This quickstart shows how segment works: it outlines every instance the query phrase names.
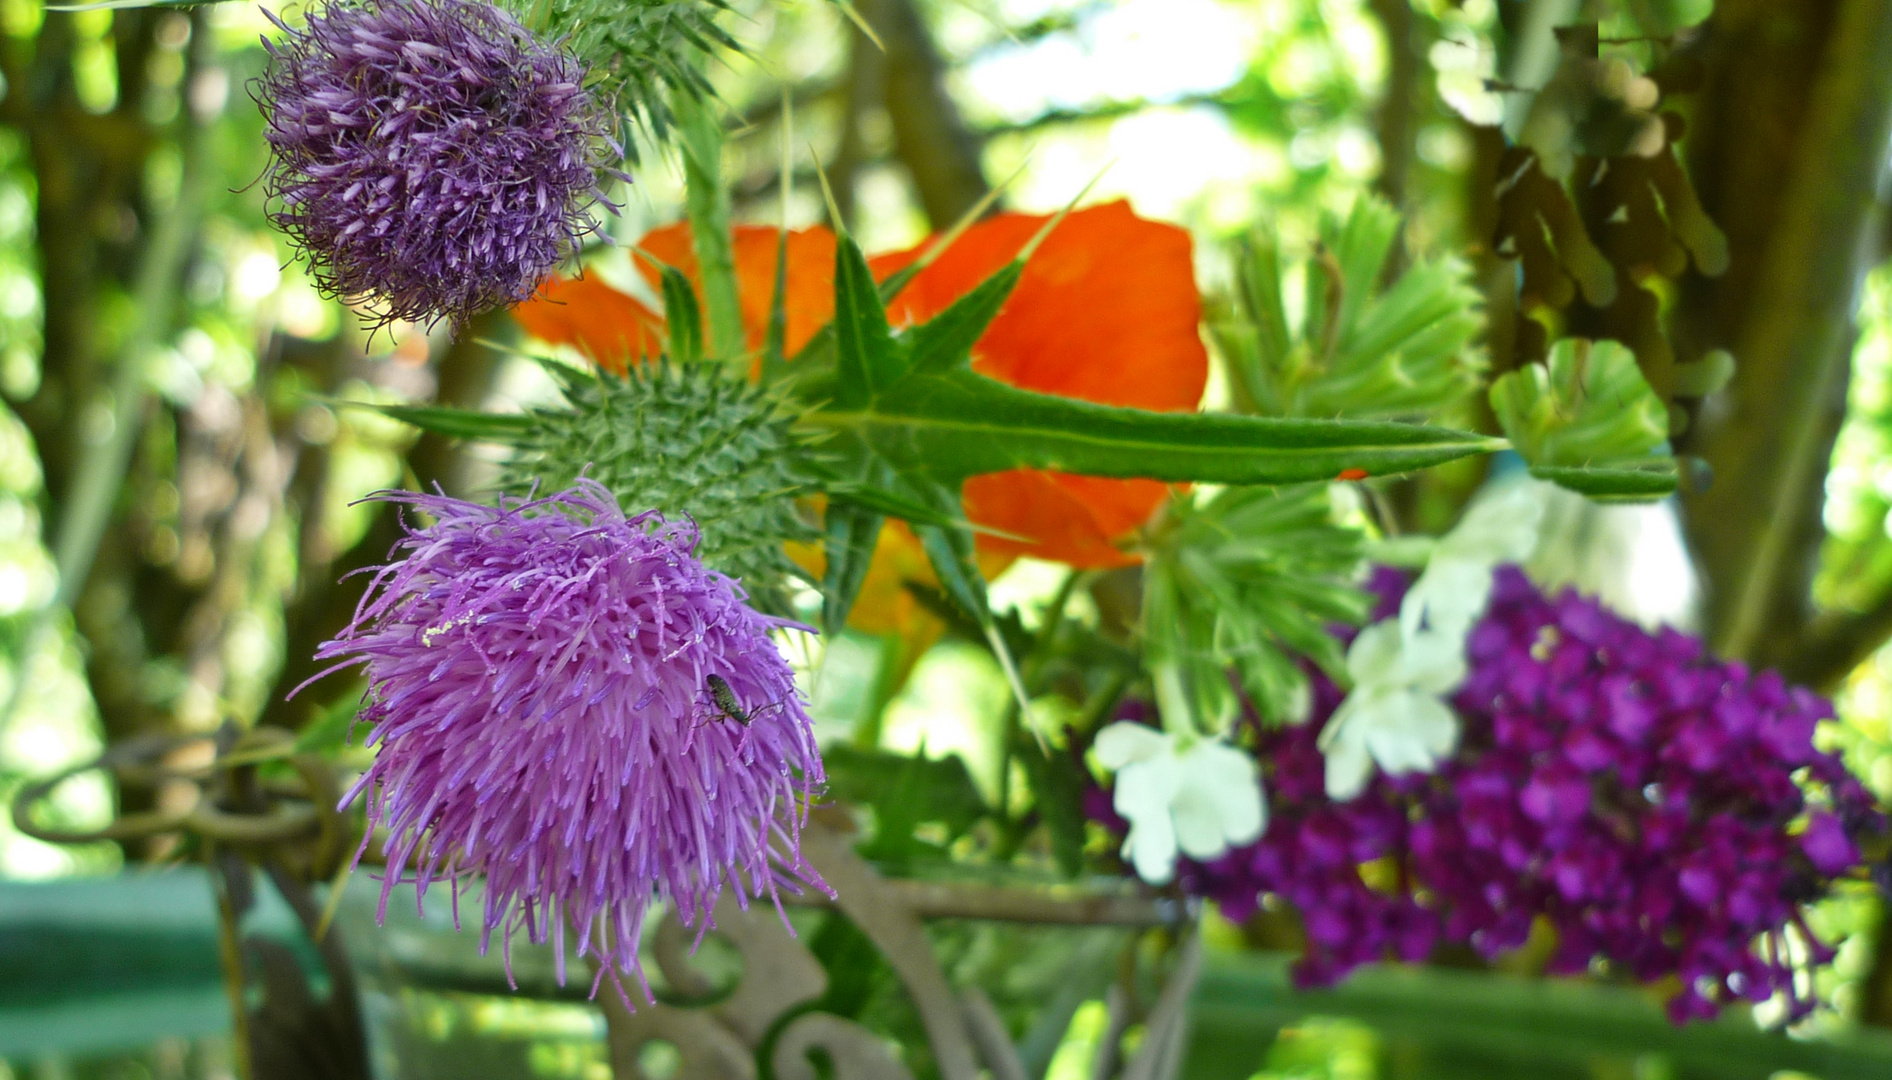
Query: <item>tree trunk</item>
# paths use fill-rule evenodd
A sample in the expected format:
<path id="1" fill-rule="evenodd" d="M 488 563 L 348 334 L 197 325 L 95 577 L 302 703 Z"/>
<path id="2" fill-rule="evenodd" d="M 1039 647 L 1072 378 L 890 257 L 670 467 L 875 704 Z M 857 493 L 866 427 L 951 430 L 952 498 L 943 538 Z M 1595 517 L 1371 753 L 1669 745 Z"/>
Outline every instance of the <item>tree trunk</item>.
<path id="1" fill-rule="evenodd" d="M 973 207 L 990 190 L 982 172 L 980 144 L 951 98 L 945 84 L 946 65 L 919 10 L 911 0 L 860 0 L 855 6 L 879 36 L 886 52 L 879 65 L 882 96 L 893 131 L 896 153 L 911 174 L 923 210 L 934 229 L 944 229 Z"/>
<path id="2" fill-rule="evenodd" d="M 1708 31 L 1707 84 L 1689 134 L 1689 159 L 1705 208 L 1730 236 L 1732 270 L 1720 279 L 1691 278 L 1684 285 L 1674 330 L 1680 358 L 1695 359 L 1714 346 L 1732 350 L 1737 372 L 1722 400 L 1709 403 L 1682 449 L 1706 459 L 1713 481 L 1684 501 L 1686 526 L 1706 584 L 1710 638 L 1723 654 L 1769 664 L 1788 663 L 1811 614 L 1810 584 L 1821 538 L 1822 479 L 1843 412 L 1858 289 L 1868 262 L 1877 190 L 1892 127 L 1892 0 L 1723 0 Z"/>

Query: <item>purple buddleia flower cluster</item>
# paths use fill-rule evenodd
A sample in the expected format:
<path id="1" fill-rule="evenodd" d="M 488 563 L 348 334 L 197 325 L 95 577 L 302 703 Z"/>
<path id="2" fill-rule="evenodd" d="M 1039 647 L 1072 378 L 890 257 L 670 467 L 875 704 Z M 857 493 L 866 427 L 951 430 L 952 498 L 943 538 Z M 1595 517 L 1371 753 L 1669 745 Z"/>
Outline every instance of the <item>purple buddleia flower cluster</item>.
<path id="1" fill-rule="evenodd" d="M 1555 932 L 1552 974 L 1611 969 L 1650 983 L 1673 977 L 1681 987 L 1668 1004 L 1676 1022 L 1713 1016 L 1726 1004 L 1782 996 L 1795 1019 L 1814 1005 L 1795 955 L 1823 964 L 1832 954 L 1807 927 L 1802 909 L 1860 862 L 1858 841 L 1887 827 L 1872 798 L 1836 755 L 1814 749 L 1814 727 L 1833 713 L 1829 702 L 1780 678 L 1709 658 L 1698 640 L 1670 629 L 1651 633 L 1572 591 L 1546 597 L 1513 566 L 1499 569 L 1489 609 L 1467 639 L 1468 676 L 1451 702 L 1465 726 L 1459 751 L 1434 774 L 1377 775 L 1358 798 L 1340 803 L 1327 797 L 1318 736 L 1344 694 L 1315 670 L 1312 718 L 1305 724 L 1254 730 L 1270 803 L 1270 827 L 1260 840 L 1207 863 L 1184 861 L 1177 874 L 1184 891 L 1212 898 L 1235 921 L 1249 918 L 1266 895 L 1288 901 L 1302 916 L 1307 945 L 1294 973 L 1302 985 L 1330 984 L 1361 964 L 1391 957 L 1417 962 L 1448 942 L 1492 958 L 1521 946 L 1540 922 Z M 1405 579 L 1387 572 L 1374 578 L 1383 618 L 1396 610 Z"/>
<path id="2" fill-rule="evenodd" d="M 380 322 L 450 320 L 457 327 L 481 312 L 526 300 L 596 227 L 590 210 L 603 199 L 598 179 L 621 155 L 609 138 L 610 114 L 584 87 L 585 66 L 558 47 L 539 42 L 509 14 L 488 4 L 461 0 L 330 0 L 296 30 L 264 11 L 287 36 L 280 45 L 267 42 L 269 69 L 256 86 L 273 155 L 267 176 L 271 218 L 307 256 L 319 286 L 335 295 L 362 301 Z"/>
<path id="3" fill-rule="evenodd" d="M 601 960 L 600 971 L 643 977 L 637 956 L 643 920 L 653 897 L 673 906 L 687 926 L 705 927 L 726 887 L 743 903 L 824 884 L 800 856 L 800 828 L 825 777 L 809 719 L 770 631 L 790 624 L 749 609 L 739 584 L 694 559 L 695 530 L 648 514 L 627 518 L 600 484 L 584 480 L 550 499 L 504 499 L 498 508 L 437 496 L 384 491 L 376 496 L 431 516 L 433 525 L 408 525 L 395 562 L 377 569 L 352 624 L 320 649 L 317 657 L 364 668 L 370 686 L 363 713 L 377 757 L 344 801 L 365 797 L 370 831 L 386 830 L 381 915 L 397 882 L 412 875 L 419 900 L 433 881 L 451 882 L 457 923 L 460 884 L 469 874 L 484 877 L 483 952 L 495 931 L 556 942 L 562 981 L 565 929 L 576 928 L 578 952 Z"/>

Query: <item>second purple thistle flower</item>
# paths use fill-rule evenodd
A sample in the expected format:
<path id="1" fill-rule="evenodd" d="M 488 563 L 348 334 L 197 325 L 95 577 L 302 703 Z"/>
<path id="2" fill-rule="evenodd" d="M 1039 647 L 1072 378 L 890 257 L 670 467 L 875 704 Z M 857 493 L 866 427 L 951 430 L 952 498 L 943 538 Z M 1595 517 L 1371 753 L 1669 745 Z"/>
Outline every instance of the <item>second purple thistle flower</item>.
<path id="1" fill-rule="evenodd" d="M 411 874 L 420 893 L 439 880 L 458 881 L 473 873 L 485 878 L 482 950 L 496 931 L 557 943 L 561 968 L 566 927 L 576 927 L 578 950 L 642 982 L 637 949 L 650 900 L 673 904 L 686 925 L 703 926 L 726 888 L 745 902 L 824 883 L 800 857 L 799 834 L 824 775 L 811 724 L 770 631 L 791 624 L 752 611 L 737 582 L 696 562 L 693 530 L 648 514 L 627 518 L 600 485 L 583 479 L 565 493 L 534 501 L 507 498 L 498 509 L 442 496 L 381 493 L 435 519 L 431 526 L 409 526 L 397 560 L 377 571 L 352 625 L 320 648 L 318 657 L 364 667 L 370 688 L 362 716 L 378 754 L 347 800 L 365 795 L 370 829 L 385 827 L 387 860 L 382 912 L 397 881 Z"/>
<path id="2" fill-rule="evenodd" d="M 266 179 L 272 219 L 306 255 L 318 284 L 332 294 L 363 302 L 378 321 L 464 322 L 487 310 L 524 301 L 596 226 L 590 211 L 602 200 L 598 174 L 616 163 L 609 112 L 584 88 L 585 65 L 557 47 L 538 41 L 508 12 L 467 0 L 333 0 L 296 29 L 269 15 L 288 37 L 281 45 L 265 41 L 271 64 L 255 89 L 265 112 L 272 157 Z"/>

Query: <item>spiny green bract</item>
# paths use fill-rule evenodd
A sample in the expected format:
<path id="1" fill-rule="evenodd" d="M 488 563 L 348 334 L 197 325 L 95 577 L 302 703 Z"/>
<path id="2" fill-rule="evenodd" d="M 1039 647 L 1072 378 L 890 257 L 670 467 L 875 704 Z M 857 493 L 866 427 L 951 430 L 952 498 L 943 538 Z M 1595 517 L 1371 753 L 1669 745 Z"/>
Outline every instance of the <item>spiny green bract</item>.
<path id="1" fill-rule="evenodd" d="M 628 376 L 577 372 L 548 365 L 560 382 L 570 408 L 535 412 L 532 426 L 514 440 L 515 452 L 502 477 L 509 492 L 524 492 L 536 481 L 542 491 L 564 490 L 582 471 L 608 488 L 628 513 L 654 509 L 673 521 L 687 514 L 702 532 L 696 554 L 709 566 L 741 580 L 758 609 L 787 615 L 789 578 L 800 573 L 784 553 L 783 542 L 817 535 L 797 511 L 794 499 L 813 490 L 801 468 L 805 444 L 793 431 L 794 414 L 778 398 L 710 365 L 680 365 L 661 361 L 634 369 Z"/>
<path id="2" fill-rule="evenodd" d="M 717 23 L 730 8 L 726 0 L 503 0 L 528 24 L 565 37 L 565 47 L 590 65 L 591 81 L 586 88 L 599 99 L 614 102 L 625 121 L 643 126 L 653 146 L 662 146 L 668 139 L 675 120 L 671 102 L 677 95 L 710 99 L 715 93 L 704 71 L 706 58 L 742 52 L 742 46 Z M 628 127 L 622 133 L 622 145 L 632 163 L 637 161 L 640 144 Z"/>

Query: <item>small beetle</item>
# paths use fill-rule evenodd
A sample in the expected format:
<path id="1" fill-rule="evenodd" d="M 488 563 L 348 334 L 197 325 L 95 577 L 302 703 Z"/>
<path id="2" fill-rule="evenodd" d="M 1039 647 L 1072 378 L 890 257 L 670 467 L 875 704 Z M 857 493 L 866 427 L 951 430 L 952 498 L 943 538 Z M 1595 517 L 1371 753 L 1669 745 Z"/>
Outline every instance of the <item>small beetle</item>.
<path id="1" fill-rule="evenodd" d="M 705 678 L 706 688 L 717 710 L 722 717 L 746 726 L 754 719 L 754 712 L 744 712 L 733 690 L 725 680 L 718 675 L 710 674 Z"/>

